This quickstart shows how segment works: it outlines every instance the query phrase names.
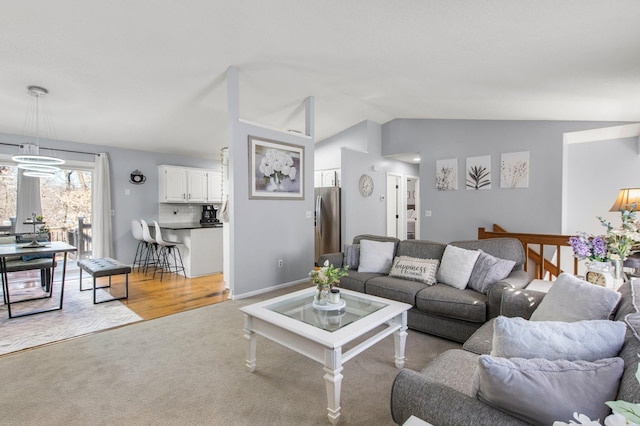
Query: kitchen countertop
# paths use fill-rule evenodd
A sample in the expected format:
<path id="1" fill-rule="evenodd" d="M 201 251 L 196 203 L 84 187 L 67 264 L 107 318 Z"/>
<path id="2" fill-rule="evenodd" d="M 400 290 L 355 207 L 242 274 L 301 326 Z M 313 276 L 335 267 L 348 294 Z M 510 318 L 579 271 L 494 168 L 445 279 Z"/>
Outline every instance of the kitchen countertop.
<path id="1" fill-rule="evenodd" d="M 179 230 L 199 229 L 218 228 L 223 227 L 221 222 L 213 226 L 205 226 L 196 221 L 191 223 L 160 223 L 160 228 L 166 229 Z"/>

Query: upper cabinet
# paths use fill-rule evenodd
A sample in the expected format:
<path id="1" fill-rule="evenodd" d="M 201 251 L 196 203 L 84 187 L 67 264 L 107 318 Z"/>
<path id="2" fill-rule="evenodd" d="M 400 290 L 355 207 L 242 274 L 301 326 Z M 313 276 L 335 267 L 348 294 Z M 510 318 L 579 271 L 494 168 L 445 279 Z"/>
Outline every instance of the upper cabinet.
<path id="1" fill-rule="evenodd" d="M 187 203 L 187 178 L 186 169 L 180 167 L 168 166 L 159 166 L 159 201 L 167 203 Z"/>
<path id="2" fill-rule="evenodd" d="M 222 202 L 222 176 L 220 171 L 209 170 L 207 173 L 207 202 Z"/>
<path id="3" fill-rule="evenodd" d="M 159 201 L 162 203 L 208 203 L 221 202 L 221 177 L 219 172 L 213 170 L 162 165 L 158 167 L 159 177 Z"/>
<path id="4" fill-rule="evenodd" d="M 187 202 L 207 202 L 207 171 L 199 169 L 186 169 L 187 179 Z"/>

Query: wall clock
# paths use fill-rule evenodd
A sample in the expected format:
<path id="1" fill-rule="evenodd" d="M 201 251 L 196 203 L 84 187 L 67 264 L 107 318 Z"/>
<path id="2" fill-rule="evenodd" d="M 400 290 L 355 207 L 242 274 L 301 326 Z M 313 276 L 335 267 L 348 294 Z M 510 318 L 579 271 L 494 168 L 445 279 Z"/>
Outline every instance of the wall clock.
<path id="1" fill-rule="evenodd" d="M 359 183 L 359 189 L 360 193 L 363 197 L 367 197 L 371 195 L 373 193 L 374 185 L 372 177 L 366 174 L 362 174 L 360 178 Z"/>

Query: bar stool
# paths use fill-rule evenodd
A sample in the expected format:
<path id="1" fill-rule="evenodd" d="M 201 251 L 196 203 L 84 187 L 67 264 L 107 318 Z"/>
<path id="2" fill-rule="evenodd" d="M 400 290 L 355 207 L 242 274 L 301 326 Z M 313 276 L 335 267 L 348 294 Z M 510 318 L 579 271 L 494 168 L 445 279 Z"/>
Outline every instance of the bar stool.
<path id="1" fill-rule="evenodd" d="M 139 273 L 140 269 L 141 268 L 145 269 L 146 265 L 145 258 L 147 253 L 146 252 L 148 249 L 148 243 L 144 239 L 143 234 L 143 230 L 141 222 L 136 219 L 130 221 L 132 235 L 134 239 L 138 241 L 136 251 L 132 265 L 132 269 L 136 269 L 135 268 L 137 264 Z"/>
<path id="2" fill-rule="evenodd" d="M 155 270 L 158 266 L 159 262 L 158 253 L 158 246 L 155 239 L 151 236 L 148 224 L 145 220 L 141 219 L 140 220 L 142 227 L 143 240 L 147 243 L 147 252 L 145 257 L 145 261 L 144 272 L 145 276 L 151 264 L 154 266 L 154 273 L 155 275 Z"/>
<path id="3" fill-rule="evenodd" d="M 154 219 L 155 233 L 155 239 L 158 249 L 158 258 L 160 266 L 160 280 L 161 282 L 165 268 L 169 272 L 175 272 L 176 274 L 181 270 L 186 278 L 186 274 L 182 259 L 181 254 L 177 246 L 181 244 L 177 242 L 164 241 L 161 234 L 161 229 L 158 223 Z M 170 263 L 170 258 L 172 258 L 173 264 Z M 180 262 L 178 266 L 178 258 Z M 155 277 L 155 270 L 154 275 Z"/>

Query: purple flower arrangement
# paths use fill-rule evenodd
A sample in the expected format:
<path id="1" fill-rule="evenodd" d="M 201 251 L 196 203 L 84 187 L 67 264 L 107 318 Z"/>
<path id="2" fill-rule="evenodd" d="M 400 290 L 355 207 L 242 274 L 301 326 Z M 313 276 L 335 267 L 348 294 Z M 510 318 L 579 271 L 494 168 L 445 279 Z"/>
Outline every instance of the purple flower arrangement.
<path id="1" fill-rule="evenodd" d="M 608 260 L 607 244 L 603 238 L 599 236 L 592 236 L 582 232 L 577 235 L 579 236 L 574 236 L 569 239 L 569 243 L 573 249 L 575 257 L 579 259 L 586 259 L 594 261 L 601 261 L 603 262 Z"/>
<path id="2" fill-rule="evenodd" d="M 631 252 L 638 249 L 640 245 L 640 222 L 636 218 L 635 212 L 626 210 L 621 211 L 622 224 L 619 228 L 615 228 L 612 224 L 601 217 L 598 217 L 601 223 L 607 230 L 605 235 L 597 236 L 590 235 L 584 232 L 579 232 L 577 236 L 573 236 L 569 239 L 569 243 L 573 249 L 575 257 L 581 260 L 586 259 L 593 261 L 608 262 L 606 261 L 620 260 L 624 261 Z"/>

